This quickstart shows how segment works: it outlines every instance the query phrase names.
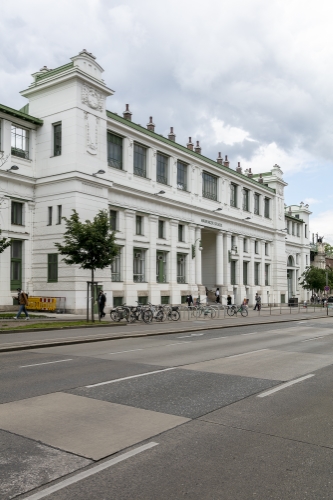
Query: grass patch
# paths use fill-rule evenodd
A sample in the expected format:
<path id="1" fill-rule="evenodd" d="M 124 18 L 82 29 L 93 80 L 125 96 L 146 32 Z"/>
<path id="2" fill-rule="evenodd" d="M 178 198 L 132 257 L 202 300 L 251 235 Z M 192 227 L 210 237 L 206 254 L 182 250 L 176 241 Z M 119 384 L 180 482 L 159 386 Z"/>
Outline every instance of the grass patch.
<path id="1" fill-rule="evenodd" d="M 23 325 L 19 325 L 13 324 L 11 326 L 3 328 L 4 327 L 0 327 L 0 332 L 12 330 L 26 330 L 41 329 L 41 328 L 46 330 L 52 328 L 60 329 L 68 327 L 76 327 L 93 326 L 97 326 L 102 324 L 106 326 L 115 326 L 120 324 L 116 323 L 101 322 L 97 321 L 94 324 L 90 322 L 88 323 L 82 320 L 83 321 L 55 321 L 51 323 L 50 322 L 46 323 L 31 323 L 27 322 Z"/>

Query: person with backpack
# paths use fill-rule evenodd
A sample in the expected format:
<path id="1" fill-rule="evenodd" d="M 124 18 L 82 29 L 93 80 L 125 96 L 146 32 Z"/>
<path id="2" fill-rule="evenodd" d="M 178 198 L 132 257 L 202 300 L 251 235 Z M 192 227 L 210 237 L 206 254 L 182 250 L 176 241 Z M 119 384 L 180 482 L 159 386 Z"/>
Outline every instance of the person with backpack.
<path id="1" fill-rule="evenodd" d="M 14 317 L 15 320 L 19 319 L 20 316 L 22 312 L 24 312 L 26 317 L 25 319 L 28 320 L 30 319 L 28 313 L 26 309 L 26 307 L 28 304 L 28 296 L 20 289 L 22 288 L 18 288 L 17 291 L 18 291 L 18 295 L 19 309 L 17 314 L 18 315 Z"/>

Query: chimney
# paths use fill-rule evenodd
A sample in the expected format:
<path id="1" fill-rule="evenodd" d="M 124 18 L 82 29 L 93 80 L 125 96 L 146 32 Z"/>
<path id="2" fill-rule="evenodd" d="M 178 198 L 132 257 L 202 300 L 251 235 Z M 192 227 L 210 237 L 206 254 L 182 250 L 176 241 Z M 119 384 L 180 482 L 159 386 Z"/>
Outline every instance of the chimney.
<path id="1" fill-rule="evenodd" d="M 247 174 L 249 178 L 252 178 L 253 176 L 253 172 L 252 174 L 251 168 L 249 168 L 248 173 L 249 174 Z"/>
<path id="2" fill-rule="evenodd" d="M 189 142 L 187 144 L 187 148 L 193 151 L 194 146 L 193 145 L 191 138 L 190 136 L 189 138 Z"/>
<path id="3" fill-rule="evenodd" d="M 175 141 L 176 137 L 175 133 L 174 135 L 173 127 L 170 127 L 170 133 L 168 135 L 168 139 L 172 141 Z"/>
<path id="4" fill-rule="evenodd" d="M 132 114 L 129 109 L 129 104 L 126 104 L 126 108 L 124 112 L 123 113 L 123 117 L 128 120 L 131 121 L 132 119 Z"/>
<path id="5" fill-rule="evenodd" d="M 201 148 L 199 142 L 200 141 L 196 141 L 196 145 L 195 150 L 196 153 L 201 154 Z"/>
<path id="6" fill-rule="evenodd" d="M 229 168 L 229 162 L 228 157 L 229 156 L 225 155 L 225 159 L 223 164 L 224 166 Z"/>
<path id="7" fill-rule="evenodd" d="M 219 152 L 218 155 L 218 157 L 216 161 L 218 162 L 216 163 L 222 164 L 223 162 L 222 155 L 221 157 L 221 152 Z"/>
<path id="8" fill-rule="evenodd" d="M 261 175 L 260 173 L 258 181 L 259 183 L 263 183 L 262 173 Z"/>
<path id="9" fill-rule="evenodd" d="M 236 172 L 241 173 L 242 173 L 242 169 L 240 165 L 240 163 L 239 161 L 236 169 Z"/>
<path id="10" fill-rule="evenodd" d="M 155 124 L 153 122 L 153 117 L 150 117 L 149 119 L 149 123 L 147 125 L 147 129 L 150 131 L 154 132 L 155 130 Z"/>

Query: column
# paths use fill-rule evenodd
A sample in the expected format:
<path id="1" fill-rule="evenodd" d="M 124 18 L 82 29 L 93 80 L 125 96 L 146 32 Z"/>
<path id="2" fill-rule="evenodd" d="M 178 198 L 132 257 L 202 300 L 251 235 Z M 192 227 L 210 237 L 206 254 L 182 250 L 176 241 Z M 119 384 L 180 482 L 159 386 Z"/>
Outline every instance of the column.
<path id="1" fill-rule="evenodd" d="M 170 220 L 170 238 L 171 250 L 169 256 L 169 261 L 167 264 L 169 268 L 168 274 L 169 278 L 168 282 L 172 285 L 177 284 L 177 252 L 178 232 L 178 228 L 179 220 Z"/>
<path id="2" fill-rule="evenodd" d="M 237 244 L 239 257 L 238 264 L 238 279 L 237 281 L 239 286 L 243 286 L 244 285 L 243 278 L 243 248 L 244 242 L 243 244 L 244 236 L 240 235 L 238 237 L 238 246 Z"/>
<path id="3" fill-rule="evenodd" d="M 188 227 L 188 237 L 187 235 L 190 250 L 188 255 L 187 272 L 188 282 L 190 286 L 194 285 L 196 283 L 195 264 L 195 258 L 192 258 L 192 245 L 194 245 L 195 239 L 195 225 L 193 224 L 189 224 Z"/>
<path id="4" fill-rule="evenodd" d="M 224 256 L 225 254 L 224 263 L 224 285 L 229 286 L 231 282 L 230 269 L 230 264 L 229 259 L 231 248 L 231 233 L 227 232 L 226 234 L 225 232 L 224 243 Z"/>
<path id="5" fill-rule="evenodd" d="M 265 242 L 263 239 L 261 242 L 261 266 L 260 281 L 261 287 L 265 287 Z M 263 300 L 263 297 L 262 298 Z"/>
<path id="6" fill-rule="evenodd" d="M 147 173 L 147 177 L 151 179 L 152 181 L 156 182 L 157 177 L 156 168 L 156 149 L 150 148 L 148 148 L 147 153 L 147 157 L 146 161 L 147 161 L 146 169 Z"/>
<path id="7" fill-rule="evenodd" d="M 156 247 L 157 231 L 158 217 L 154 215 L 148 215 L 149 223 L 149 237 L 150 243 L 149 250 L 149 254 L 147 258 L 147 263 L 148 269 L 147 273 L 148 277 L 148 281 L 150 285 L 156 284 Z"/>
<path id="8" fill-rule="evenodd" d="M 127 209 L 124 211 L 125 217 L 125 239 L 126 241 L 123 254 L 124 254 L 124 284 L 133 283 L 133 246 L 134 224 L 134 220 L 135 212 L 131 210 Z"/>
<path id="9" fill-rule="evenodd" d="M 251 259 L 248 265 L 249 265 L 248 272 L 248 280 L 249 286 L 253 287 L 254 285 L 254 250 L 255 238 L 250 238 L 249 241 L 249 249 L 250 259 Z"/>
<path id="10" fill-rule="evenodd" d="M 128 174 L 132 175 L 133 173 L 133 140 L 128 138 L 124 138 L 123 141 L 123 170 L 127 171 L 129 173 Z"/>
<path id="11" fill-rule="evenodd" d="M 223 233 L 220 229 L 217 233 L 216 238 L 216 286 L 218 287 L 222 285 L 223 285 Z"/>
<path id="12" fill-rule="evenodd" d="M 196 239 L 195 246 L 195 274 L 196 278 L 195 278 L 197 286 L 202 284 L 202 263 L 201 252 L 199 248 L 201 244 L 201 227 L 196 227 L 195 234 L 195 241 Z"/>

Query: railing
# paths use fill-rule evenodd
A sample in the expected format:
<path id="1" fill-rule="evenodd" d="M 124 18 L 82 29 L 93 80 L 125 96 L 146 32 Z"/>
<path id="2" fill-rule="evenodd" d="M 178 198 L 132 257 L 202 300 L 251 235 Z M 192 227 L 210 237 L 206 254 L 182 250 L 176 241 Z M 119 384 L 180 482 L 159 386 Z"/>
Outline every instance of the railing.
<path id="1" fill-rule="evenodd" d="M 145 282 L 145 278 L 144 274 L 134 274 L 133 277 L 133 281 L 136 283 L 141 283 Z"/>
<path id="2" fill-rule="evenodd" d="M 134 167 L 134 174 L 138 176 L 145 177 L 146 177 L 146 169 L 143 169 L 138 167 Z"/>
<path id="3" fill-rule="evenodd" d="M 185 284 L 186 283 L 186 279 L 185 276 L 177 276 L 177 283 L 181 284 Z"/>
<path id="4" fill-rule="evenodd" d="M 122 170 L 122 162 L 119 160 L 114 159 L 110 158 L 108 158 L 108 164 L 109 166 L 117 169 Z"/>
<path id="5" fill-rule="evenodd" d="M 165 283 L 167 282 L 166 275 L 157 275 L 156 278 L 157 283 Z"/>
<path id="6" fill-rule="evenodd" d="M 157 182 L 164 184 L 167 184 L 167 178 L 166 176 L 158 175 L 157 176 Z"/>
<path id="7" fill-rule="evenodd" d="M 186 183 L 184 183 L 178 182 L 177 185 L 177 189 L 184 190 L 186 191 L 187 187 Z"/>
<path id="8" fill-rule="evenodd" d="M 203 194 L 202 192 L 203 197 L 205 197 L 205 198 L 213 200 L 213 201 L 217 201 L 217 193 L 212 193 L 208 191 L 203 190 Z"/>
<path id="9" fill-rule="evenodd" d="M 121 281 L 121 277 L 120 273 L 112 273 L 111 276 L 112 282 L 119 282 Z"/>
<path id="10" fill-rule="evenodd" d="M 28 159 L 28 152 L 21 149 L 13 148 L 12 146 L 11 150 L 11 154 L 18 157 Z"/>

